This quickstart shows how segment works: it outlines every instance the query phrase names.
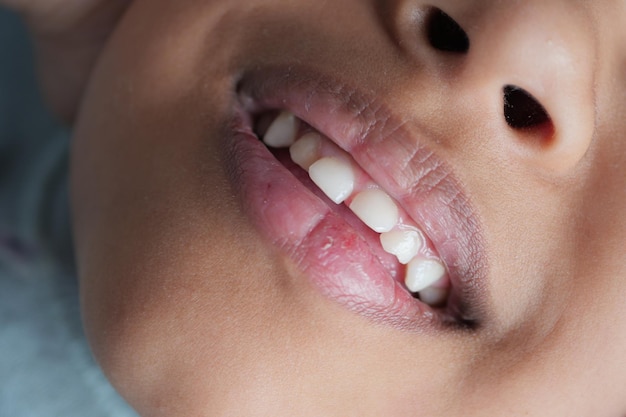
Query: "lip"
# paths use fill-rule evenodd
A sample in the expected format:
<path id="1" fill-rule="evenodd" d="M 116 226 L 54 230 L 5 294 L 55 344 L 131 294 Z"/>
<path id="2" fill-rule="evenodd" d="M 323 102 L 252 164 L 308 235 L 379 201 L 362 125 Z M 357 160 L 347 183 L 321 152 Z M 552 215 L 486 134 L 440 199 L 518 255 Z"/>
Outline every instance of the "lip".
<path id="1" fill-rule="evenodd" d="M 426 144 L 428 139 L 412 131 L 375 97 L 337 79 L 306 69 L 290 67 L 257 70 L 245 73 L 237 85 L 239 104 L 231 131 L 225 138 L 227 168 L 247 214 L 270 243 L 277 247 L 295 267 L 326 296 L 352 310 L 378 321 L 408 330 L 440 329 L 453 327 L 476 328 L 484 316 L 486 303 L 486 265 L 479 223 L 470 202 L 452 171 Z M 262 143 L 253 132 L 251 115 L 277 109 L 288 110 L 351 154 L 356 163 L 399 203 L 431 241 L 448 268 L 452 289 L 446 310 L 435 309 L 415 299 L 402 285 L 386 254 L 372 245 L 368 230 L 352 222 L 303 184 L 304 178 L 296 178 Z"/>

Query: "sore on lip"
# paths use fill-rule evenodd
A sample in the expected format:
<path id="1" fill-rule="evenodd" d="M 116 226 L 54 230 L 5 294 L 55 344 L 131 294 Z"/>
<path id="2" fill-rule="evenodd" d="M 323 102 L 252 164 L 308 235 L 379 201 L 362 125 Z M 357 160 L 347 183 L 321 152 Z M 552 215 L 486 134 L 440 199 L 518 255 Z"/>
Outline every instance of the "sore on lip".
<path id="1" fill-rule="evenodd" d="M 433 154 L 391 121 L 392 117 L 369 97 L 360 100 L 375 109 L 356 103 L 360 96 L 346 87 L 315 74 L 295 73 L 291 70 L 267 70 L 248 75 L 240 85 L 238 92 L 243 104 L 232 136 L 227 143 L 236 183 L 248 213 L 271 243 L 278 246 L 326 296 L 364 315 L 408 329 L 440 326 L 449 323 L 471 325 L 476 320 L 472 305 L 483 306 L 480 279 L 483 273 L 479 234 L 467 200 L 449 172 L 444 172 L 445 167 Z M 287 109 L 332 140 L 352 157 L 374 180 L 395 197 L 431 240 L 448 266 L 453 290 L 445 310 L 436 310 L 414 299 L 398 280 L 398 263 L 373 244 L 376 234 L 354 221 L 347 209 L 335 208 L 313 191 L 316 187 L 306 186 L 307 178 L 286 167 L 288 158 L 281 158 L 282 162 L 269 152 L 254 134 L 251 116 L 279 109 Z M 399 164 L 413 169 L 396 171 L 388 169 Z M 398 155 L 403 149 L 408 155 Z M 406 149 L 412 142 L 413 150 Z"/>

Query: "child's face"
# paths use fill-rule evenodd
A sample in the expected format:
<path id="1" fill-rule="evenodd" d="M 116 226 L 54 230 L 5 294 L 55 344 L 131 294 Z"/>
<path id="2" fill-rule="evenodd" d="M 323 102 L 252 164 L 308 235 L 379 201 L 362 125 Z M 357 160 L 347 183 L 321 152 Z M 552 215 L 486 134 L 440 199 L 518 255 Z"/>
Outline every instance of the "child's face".
<path id="1" fill-rule="evenodd" d="M 135 0 L 93 76 L 77 129 L 73 157 L 73 196 L 79 268 L 87 330 L 97 356 L 112 382 L 146 416 L 296 415 L 301 416 L 626 416 L 626 139 L 626 8 L 621 0 L 433 1 L 431 9 L 413 0 L 263 0 L 195 1 Z M 256 136 L 278 138 L 272 123 L 279 110 L 287 110 L 302 120 L 297 137 L 311 131 L 292 154 L 305 168 L 314 161 L 320 186 L 345 203 L 333 204 L 291 159 L 286 149 L 268 149 Z M 425 237 L 407 268 L 383 249 L 378 233 L 391 229 L 389 246 L 400 237 Z M 411 295 L 404 284 L 405 271 L 422 268 L 415 278 L 441 277 L 440 263 L 446 266 L 442 279 L 419 295 L 438 299 L 433 307 Z M 374 216 L 369 228 L 352 213 Z M 459 30 L 437 7 L 461 26 Z"/>

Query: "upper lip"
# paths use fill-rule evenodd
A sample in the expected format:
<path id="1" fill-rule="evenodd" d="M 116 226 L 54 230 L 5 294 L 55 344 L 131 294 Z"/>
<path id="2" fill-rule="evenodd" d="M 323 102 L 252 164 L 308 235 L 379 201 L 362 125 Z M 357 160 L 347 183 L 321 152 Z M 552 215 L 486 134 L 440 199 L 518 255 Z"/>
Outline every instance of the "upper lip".
<path id="1" fill-rule="evenodd" d="M 486 280 L 487 268 L 479 220 L 463 187 L 450 167 L 429 146 L 429 138 L 423 129 L 412 129 L 413 125 L 395 116 L 389 108 L 372 93 L 367 93 L 339 79 L 306 68 L 290 67 L 267 68 L 246 72 L 237 83 L 237 92 L 244 111 L 254 114 L 277 109 L 288 110 L 344 149 L 366 172 L 402 206 L 433 243 L 442 259 L 447 265 L 452 285 L 449 305 L 453 311 L 448 311 L 456 320 L 473 327 L 478 325 L 487 312 Z"/>

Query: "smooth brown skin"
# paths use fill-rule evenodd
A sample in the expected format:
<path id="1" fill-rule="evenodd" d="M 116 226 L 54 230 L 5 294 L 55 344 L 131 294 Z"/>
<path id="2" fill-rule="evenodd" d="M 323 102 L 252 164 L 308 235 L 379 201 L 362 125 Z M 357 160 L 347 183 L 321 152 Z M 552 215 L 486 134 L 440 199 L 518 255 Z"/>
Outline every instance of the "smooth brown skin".
<path id="1" fill-rule="evenodd" d="M 450 14 L 468 33 L 472 47 L 467 55 L 446 55 L 431 48 L 423 37 L 418 2 L 401 0 L 281 1 L 135 0 L 115 31 L 94 72 L 79 115 L 73 152 L 73 196 L 77 252 L 86 329 L 96 357 L 115 386 L 143 416 L 500 416 L 504 415 L 618 417 L 626 415 L 626 272 L 624 208 L 626 204 L 626 4 L 622 1 L 529 0 L 522 2 L 440 0 L 430 3 Z M 355 84 L 378 95 L 408 125 L 427 125 L 441 140 L 427 144 L 454 168 L 481 218 L 489 267 L 487 285 L 490 314 L 474 332 L 408 332 L 376 324 L 326 300 L 290 267 L 275 249 L 270 248 L 242 212 L 225 172 L 218 139 L 234 104 L 232 80 L 243 71 L 260 66 L 302 64 L 342 78 L 346 73 Z M 521 132 L 508 127 L 502 114 L 502 86 L 510 83 L 527 89 L 544 105 L 554 122 L 555 136 L 547 139 L 540 131 Z"/>

